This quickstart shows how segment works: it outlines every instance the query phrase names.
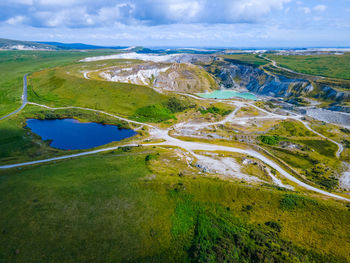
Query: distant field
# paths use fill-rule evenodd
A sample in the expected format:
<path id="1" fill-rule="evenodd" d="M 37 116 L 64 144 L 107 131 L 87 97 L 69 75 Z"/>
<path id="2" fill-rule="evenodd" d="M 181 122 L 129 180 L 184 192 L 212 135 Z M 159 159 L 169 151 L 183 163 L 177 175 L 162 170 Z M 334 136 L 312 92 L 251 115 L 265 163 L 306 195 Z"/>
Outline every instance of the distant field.
<path id="1" fill-rule="evenodd" d="M 22 79 L 24 74 L 29 73 L 48 68 L 73 62 L 87 56 L 108 54 L 112 51 L 91 51 L 87 52 L 73 51 L 0 51 L 0 116 L 3 116 L 19 107 L 21 102 L 22 88 Z"/>
<path id="2" fill-rule="evenodd" d="M 280 66 L 285 67 L 298 72 L 312 75 L 316 75 L 333 78 L 346 79 L 350 79 L 350 53 L 347 53 L 343 55 L 320 55 L 304 56 L 300 55 L 296 56 L 265 55 L 268 57 L 276 61 Z"/>
<path id="3" fill-rule="evenodd" d="M 0 262 L 193 262 L 213 262 L 209 259 L 226 262 L 347 262 L 350 258 L 349 251 L 350 221 L 349 212 L 343 204 L 332 201 L 317 200 L 274 188 L 258 187 L 207 178 L 193 175 L 186 164 L 178 160 L 178 156 L 171 151 L 157 148 L 137 147 L 130 150 L 117 150 L 112 152 L 33 167 L 0 171 Z"/>
<path id="4" fill-rule="evenodd" d="M 223 57 L 227 59 L 230 59 L 239 61 L 243 63 L 251 64 L 255 66 L 259 66 L 269 64 L 267 63 L 269 62 L 264 59 L 257 56 L 259 55 L 251 54 L 233 54 L 231 55 L 224 55 Z"/>

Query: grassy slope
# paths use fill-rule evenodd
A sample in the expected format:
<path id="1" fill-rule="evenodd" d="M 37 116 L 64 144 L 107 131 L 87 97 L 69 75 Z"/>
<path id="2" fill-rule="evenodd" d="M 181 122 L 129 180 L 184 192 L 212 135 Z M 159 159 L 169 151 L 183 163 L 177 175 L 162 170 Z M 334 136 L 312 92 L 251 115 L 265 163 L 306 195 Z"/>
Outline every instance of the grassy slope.
<path id="1" fill-rule="evenodd" d="M 62 67 L 37 72 L 32 75 L 29 82 L 29 100 L 44 104 L 55 106 L 72 106 L 70 105 L 85 107 L 102 110 L 112 113 L 119 114 L 127 116 L 131 116 L 138 108 L 162 102 L 166 100 L 166 96 L 160 94 L 148 87 L 125 83 L 121 83 L 93 80 L 89 80 L 67 73 L 68 68 Z"/>
<path id="2" fill-rule="evenodd" d="M 270 55 L 266 55 L 275 61 L 282 66 L 293 70 L 302 73 L 314 75 L 318 75 L 327 77 L 343 79 L 350 79 L 350 52 L 343 55 L 324 55 L 302 56 L 288 56 Z"/>
<path id="3" fill-rule="evenodd" d="M 262 147 L 267 147 L 270 152 L 290 165 L 302 174 L 303 174 L 311 181 L 315 183 L 320 187 L 332 188 L 336 187 L 336 180 L 333 175 L 339 170 L 341 163 L 335 156 L 338 147 L 333 143 L 317 136 L 303 126 L 304 125 L 294 120 L 289 120 L 287 121 L 283 121 L 273 127 L 268 133 L 270 135 L 274 135 L 281 136 L 281 141 L 287 141 L 299 145 L 302 149 L 295 149 L 283 148 L 279 145 L 271 146 L 262 143 Z"/>
<path id="4" fill-rule="evenodd" d="M 128 152 L 117 151 L 107 154 L 86 157 L 30 168 L 1 172 L 0 183 L 0 262 L 82 262 L 104 262 L 135 261 L 156 262 L 188 260 L 200 257 L 205 261 L 210 261 L 213 255 L 218 261 L 242 246 L 244 251 L 237 252 L 242 260 L 250 255 L 264 257 L 271 255 L 287 262 L 305 261 L 305 255 L 319 254 L 317 262 L 331 262 L 320 255 L 333 254 L 340 262 L 345 258 L 349 259 L 349 213 L 344 206 L 333 201 L 323 201 L 289 196 L 284 192 L 271 189 L 248 187 L 238 184 L 200 177 L 194 180 L 190 174 L 175 177 L 181 166 L 176 155 L 171 159 L 166 150 L 160 150 L 160 156 L 156 157 L 156 149 L 138 148 Z M 275 221 L 282 228 L 280 233 L 264 225 L 268 221 Z M 154 157 L 149 161 L 144 161 L 151 152 Z M 282 255 L 278 254 L 282 247 Z"/>
<path id="5" fill-rule="evenodd" d="M 0 262 L 36 262 L 40 261 L 63 262 L 91 261 L 95 262 L 138 261 L 179 261 L 190 257 L 208 262 L 213 254 L 222 258 L 230 256 L 221 254 L 234 250 L 236 238 L 250 255 L 235 251 L 240 259 L 250 256 L 272 256 L 285 261 L 306 261 L 303 255 L 318 253 L 324 255 L 332 254 L 340 260 L 345 258 L 349 261 L 349 213 L 344 206 L 332 201 L 317 201 L 310 199 L 288 198 L 281 207 L 281 200 L 286 200 L 286 192 L 271 189 L 250 187 L 211 179 L 177 175 L 184 170 L 184 161 L 177 161 L 179 156 L 163 158 L 163 150 L 157 160 L 145 161 L 147 154 L 157 150 L 141 148 L 128 153 L 117 151 L 112 153 L 87 157 L 35 167 L 0 172 L 0 258 Z M 145 87 L 134 85 L 85 80 L 67 72 L 67 68 L 56 68 L 34 74 L 31 84 L 35 92 L 30 93 L 30 99 L 50 105 L 67 105 L 71 104 L 102 109 L 120 114 L 131 115 L 141 107 L 164 101 L 166 98 Z M 11 144 L 11 135 L 16 138 L 12 141 L 18 145 L 6 146 L 21 151 L 19 140 L 26 133 L 15 131 L 16 125 L 11 121 L 3 123 Z M 282 228 L 280 234 L 263 225 L 268 221 L 276 221 Z M 330 262 L 329 258 L 316 255 L 316 262 Z M 311 143 L 310 147 L 318 149 L 317 144 Z M 288 240 L 293 244 L 285 245 Z"/>
<path id="6" fill-rule="evenodd" d="M 225 55 L 223 56 L 224 58 L 233 60 L 240 61 L 243 63 L 251 64 L 255 66 L 259 66 L 268 64 L 268 63 L 265 59 L 261 58 L 254 54 L 233 54 L 231 55 Z"/>
<path id="7" fill-rule="evenodd" d="M 21 102 L 22 88 L 22 79 L 24 74 L 34 72 L 43 69 L 66 64 L 87 56 L 110 53 L 110 51 L 96 51 L 84 52 L 62 51 L 51 51 L 53 52 L 45 51 L 0 51 L 0 116 L 3 116 L 19 107 Z"/>

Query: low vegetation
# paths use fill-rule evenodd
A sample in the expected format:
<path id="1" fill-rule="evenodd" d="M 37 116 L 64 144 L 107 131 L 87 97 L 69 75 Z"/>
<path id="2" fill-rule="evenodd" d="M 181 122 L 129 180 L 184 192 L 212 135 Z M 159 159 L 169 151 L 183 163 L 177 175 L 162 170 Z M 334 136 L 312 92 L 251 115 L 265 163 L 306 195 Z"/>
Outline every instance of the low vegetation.
<path id="1" fill-rule="evenodd" d="M 79 51 L 0 51 L 0 116 L 3 116 L 19 107 L 21 103 L 21 98 L 23 86 L 23 81 L 22 81 L 24 74 L 30 74 L 37 71 L 71 63 L 84 57 L 89 56 L 109 54 L 111 51 L 100 50 L 102 51 L 77 52 Z"/>
<path id="2" fill-rule="evenodd" d="M 151 148 L 133 147 L 127 150 L 121 149 L 103 154 L 32 167 L 2 171 L 0 178 L 0 227 L 0 260 L 6 262 L 36 262 L 40 261 L 59 262 L 93 261 L 182 262 L 265 262 L 346 262 L 349 258 L 349 213 L 344 205 L 331 201 L 316 200 L 278 190 L 261 187 L 247 187 L 243 184 L 226 182 L 215 179 L 197 177 L 182 168 L 182 162 L 168 154 L 173 151 Z M 313 229 L 310 233 L 310 223 Z"/>
<path id="3" fill-rule="evenodd" d="M 269 134 L 274 135 L 288 137 L 309 137 L 316 136 L 314 133 L 309 130 L 301 123 L 297 121 L 293 120 L 285 120 L 276 125 L 271 129 L 270 128 Z"/>
<path id="4" fill-rule="evenodd" d="M 300 56 L 301 55 L 292 56 L 268 55 L 266 56 L 276 61 L 280 65 L 298 72 L 313 75 L 318 75 L 326 77 L 344 79 L 350 79 L 350 71 L 348 66 L 346 66 L 350 64 L 350 53 L 346 53 L 343 55 L 337 55 L 339 56 L 331 55 L 320 55 Z"/>
<path id="5" fill-rule="evenodd" d="M 240 63 L 252 65 L 258 67 L 256 66 L 260 66 L 268 64 L 269 62 L 255 54 L 234 54 L 230 55 L 225 55 L 223 56 L 226 60 L 231 61 L 236 63 Z"/>
<path id="6" fill-rule="evenodd" d="M 143 122 L 147 122 L 158 123 L 166 121 L 170 119 L 176 119 L 175 114 L 179 112 L 185 111 L 187 109 L 195 107 L 195 105 L 191 104 L 186 101 L 181 100 L 175 97 L 171 97 L 163 103 L 142 107 L 136 110 L 135 114 L 132 117 L 136 120 Z"/>
<path id="7" fill-rule="evenodd" d="M 270 136 L 263 135 L 259 137 L 260 141 L 265 144 L 272 145 L 277 145 L 283 138 L 277 135 L 271 136 Z"/>
<path id="8" fill-rule="evenodd" d="M 125 146 L 112 151 L 70 159 L 0 171 L 0 262 L 350 262 L 350 227 L 349 206 L 334 200 L 310 197 L 297 186 L 292 190 L 269 184 L 249 184 L 226 178 L 213 177 L 184 159 L 180 149 L 150 146 Z M 80 63 L 75 60 L 88 53 L 57 52 L 57 57 L 50 52 L 15 52 L 10 54 L 0 52 L 0 69 L 13 68 L 13 58 L 19 66 L 9 79 L 0 80 L 0 103 L 0 113 L 11 109 L 11 102 L 20 103 L 22 73 L 36 71 L 29 76 L 29 101 L 52 106 L 78 106 L 101 110 L 143 122 L 168 124 L 193 118 L 204 119 L 218 119 L 231 113 L 232 109 L 222 103 L 211 104 L 168 93 L 159 93 L 147 86 L 102 81 L 94 76 L 89 80 L 83 78 L 82 72 L 87 69 L 99 69 L 102 62 Z M 204 142 L 245 147 L 234 140 L 242 139 L 244 143 L 257 144 L 299 172 L 301 179 L 326 190 L 335 190 L 338 186 L 337 173 L 342 162 L 335 157 L 337 146 L 313 133 L 298 121 L 288 120 L 260 123 L 257 119 L 251 130 L 243 126 L 218 125 L 208 130 L 229 139 L 200 140 Z M 68 118 L 112 124 L 132 128 L 139 125 L 125 123 L 103 114 L 79 109 L 50 110 L 28 104 L 20 113 L 0 122 L 0 164 L 14 163 L 63 155 L 64 151 L 54 149 L 25 127 L 27 118 L 47 119 Z M 241 171 L 272 182 L 261 161 L 253 160 L 253 164 L 247 164 Z M 260 67 L 268 62 L 254 54 L 237 54 L 222 57 Z M 332 138 L 343 142 L 345 147 L 349 146 L 348 130 L 328 131 L 328 126 L 320 126 L 323 132 L 334 134 Z M 259 112 L 255 108 L 245 107 L 238 112 L 237 117 L 258 116 Z M 115 60 L 106 62 L 105 67 L 120 65 L 126 61 Z M 139 128 L 139 138 L 148 133 L 146 128 Z M 231 157 L 240 162 L 248 158 L 238 155 Z M 273 108 L 273 104 L 256 102 L 268 109 Z M 203 75 L 211 85 L 216 83 L 209 75 Z M 20 89 L 10 90 L 13 83 L 20 84 Z M 38 66 L 29 62 L 38 55 Z M 116 142 L 109 145 L 122 145 Z M 350 151 L 346 148 L 343 155 Z M 278 177 L 278 172 L 272 171 Z"/>
<path id="9" fill-rule="evenodd" d="M 232 111 L 232 110 L 220 108 L 215 106 L 210 106 L 207 108 L 199 108 L 199 112 L 202 114 L 208 114 L 206 113 L 217 114 L 223 116 L 225 116 L 231 113 Z"/>

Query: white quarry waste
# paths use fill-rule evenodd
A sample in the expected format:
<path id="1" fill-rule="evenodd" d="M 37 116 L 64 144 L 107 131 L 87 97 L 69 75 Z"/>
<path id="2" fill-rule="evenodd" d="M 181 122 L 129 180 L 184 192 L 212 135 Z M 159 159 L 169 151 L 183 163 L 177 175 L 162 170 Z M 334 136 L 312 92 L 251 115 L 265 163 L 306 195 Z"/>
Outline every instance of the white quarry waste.
<path id="1" fill-rule="evenodd" d="M 339 124 L 344 126 L 346 127 L 350 127 L 350 114 L 348 113 L 339 112 L 333 111 L 317 108 L 309 108 L 311 109 L 307 109 L 306 114 L 307 115 L 315 119 L 329 123 Z"/>
<path id="2" fill-rule="evenodd" d="M 156 78 L 160 73 L 165 72 L 169 69 L 169 67 L 165 67 L 163 68 L 159 68 L 143 69 L 136 72 L 138 73 L 125 74 L 125 71 L 130 71 L 129 69 L 125 69 L 114 71 L 100 73 L 102 77 L 109 81 L 118 82 L 141 84 L 148 85 L 150 80 L 152 77 Z"/>
<path id="3" fill-rule="evenodd" d="M 129 52 L 131 53 L 123 53 L 111 55 L 104 56 L 88 57 L 81 60 L 79 61 L 84 62 L 89 62 L 102 60 L 119 59 L 134 59 L 147 61 L 158 62 L 165 62 L 172 61 L 175 57 L 180 56 L 182 55 L 180 54 L 160 55 L 140 54 L 133 52 Z"/>

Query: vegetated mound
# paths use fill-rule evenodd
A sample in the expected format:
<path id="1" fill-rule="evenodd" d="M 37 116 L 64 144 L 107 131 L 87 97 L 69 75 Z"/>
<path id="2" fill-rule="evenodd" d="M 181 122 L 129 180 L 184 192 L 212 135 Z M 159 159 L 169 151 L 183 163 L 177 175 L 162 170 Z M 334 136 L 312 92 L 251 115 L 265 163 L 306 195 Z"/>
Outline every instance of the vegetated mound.
<path id="1" fill-rule="evenodd" d="M 100 76 L 105 79 L 111 81 L 151 86 L 160 91 L 167 91 L 191 93 L 211 91 L 217 87 L 216 81 L 206 71 L 199 67 L 191 64 L 181 64 L 173 63 L 175 64 L 163 63 L 148 63 L 144 64 L 139 64 L 121 68 L 122 67 L 112 68 L 100 73 Z"/>

